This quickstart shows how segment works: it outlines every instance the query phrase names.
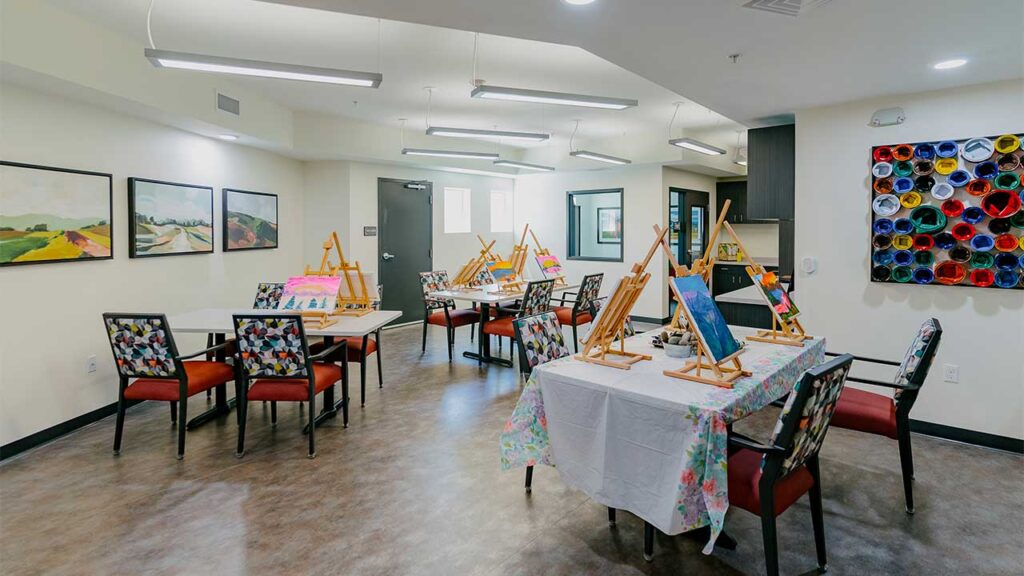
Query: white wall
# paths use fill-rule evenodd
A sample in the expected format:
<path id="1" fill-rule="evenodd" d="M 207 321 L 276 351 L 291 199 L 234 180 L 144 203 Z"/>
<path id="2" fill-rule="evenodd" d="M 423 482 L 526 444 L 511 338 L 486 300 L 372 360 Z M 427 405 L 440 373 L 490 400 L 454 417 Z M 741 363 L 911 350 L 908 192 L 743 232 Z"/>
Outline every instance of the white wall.
<path id="1" fill-rule="evenodd" d="M 318 266 L 322 252 L 321 248 L 331 231 L 337 231 L 347 259 L 351 248 L 350 233 L 352 229 L 350 219 L 351 204 L 350 187 L 350 163 L 341 161 L 314 161 L 304 163 L 304 196 L 311 200 L 305 203 L 304 234 L 304 254 L 308 264 Z"/>
<path id="2" fill-rule="evenodd" d="M 302 267 L 302 164 L 262 151 L 218 141 L 5 83 L 0 85 L 0 159 L 112 173 L 114 177 L 114 260 L 96 262 L 44 264 L 0 269 L 0 315 L 5 329 L 0 332 L 0 442 L 5 444 L 116 401 L 117 381 L 110 350 L 102 325 L 102 311 L 146 311 L 170 313 L 207 306 L 248 306 L 258 281 L 285 278 Z M 127 257 L 127 178 L 132 176 L 207 185 L 215 188 L 216 250 L 215 254 L 132 260 Z M 220 188 L 231 187 L 279 194 L 280 249 L 226 254 L 221 252 Z M 177 337 L 182 352 L 205 345 L 205 337 Z M 96 355 L 99 370 L 89 375 L 84 368 L 88 356 Z"/>
<path id="3" fill-rule="evenodd" d="M 864 101 L 798 112 L 796 119 L 796 260 L 811 256 L 818 260 L 818 272 L 810 276 L 800 273 L 797 297 L 808 333 L 827 337 L 829 350 L 854 352 L 873 357 L 900 359 L 922 321 L 933 316 L 941 321 L 944 332 L 937 359 L 911 416 L 915 419 L 1016 438 L 1024 438 L 1024 292 L 1009 290 L 869 283 L 870 186 L 868 157 L 871 145 L 959 138 L 1024 131 L 1024 82 L 1014 81 Z M 873 129 L 866 125 L 874 109 L 902 105 L 908 118 L 903 125 Z M 941 369 L 946 363 L 960 366 L 960 383 L 944 383 Z"/>

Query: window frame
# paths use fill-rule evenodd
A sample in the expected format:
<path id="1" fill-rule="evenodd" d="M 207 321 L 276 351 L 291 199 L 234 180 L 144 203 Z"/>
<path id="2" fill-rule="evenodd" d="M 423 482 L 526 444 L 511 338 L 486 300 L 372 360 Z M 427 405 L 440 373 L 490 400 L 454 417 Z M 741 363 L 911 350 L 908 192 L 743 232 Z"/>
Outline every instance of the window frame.
<path id="1" fill-rule="evenodd" d="M 442 216 L 442 230 L 444 234 L 470 234 L 473 232 L 472 217 L 472 188 L 456 186 L 446 186 L 442 188 L 443 205 Z M 448 190 L 465 192 L 468 203 L 468 210 L 466 211 L 467 221 L 467 229 L 464 231 L 449 231 L 447 226 L 448 220 Z"/>
<path id="2" fill-rule="evenodd" d="M 566 191 L 566 204 L 567 208 L 566 217 L 566 259 L 576 261 L 615 262 L 624 262 L 625 230 L 625 213 L 624 188 L 610 188 L 606 189 Z M 573 205 L 573 196 L 580 195 L 608 194 L 617 193 L 619 198 L 619 208 L 622 220 L 622 232 L 619 247 L 619 254 L 618 258 L 610 257 L 601 257 L 573 255 L 573 248 L 578 252 L 580 244 L 580 239 L 579 215 L 581 207 Z M 575 231 L 573 225 L 575 221 Z"/>

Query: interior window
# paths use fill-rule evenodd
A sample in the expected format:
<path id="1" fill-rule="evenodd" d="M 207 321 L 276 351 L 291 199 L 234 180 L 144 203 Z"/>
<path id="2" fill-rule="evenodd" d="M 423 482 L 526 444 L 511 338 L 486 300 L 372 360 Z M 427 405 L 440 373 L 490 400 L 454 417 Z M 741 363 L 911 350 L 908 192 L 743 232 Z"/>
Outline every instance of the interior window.
<path id="1" fill-rule="evenodd" d="M 568 192 L 568 258 L 578 260 L 623 261 L 623 207 L 622 202 L 623 190 L 619 189 Z"/>

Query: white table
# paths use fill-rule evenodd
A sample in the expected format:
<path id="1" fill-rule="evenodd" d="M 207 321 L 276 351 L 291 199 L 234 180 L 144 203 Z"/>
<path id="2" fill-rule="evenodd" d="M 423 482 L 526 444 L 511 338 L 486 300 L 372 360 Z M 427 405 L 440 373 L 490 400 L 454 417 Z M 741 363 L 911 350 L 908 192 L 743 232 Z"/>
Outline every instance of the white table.
<path id="1" fill-rule="evenodd" d="M 523 297 L 524 292 L 503 292 L 498 285 L 487 285 L 478 288 L 461 290 L 447 290 L 428 293 L 428 297 L 440 300 L 449 300 L 470 302 L 476 305 L 479 311 L 479 329 L 478 348 L 476 352 L 468 351 L 463 352 L 464 357 L 476 360 L 480 363 L 493 363 L 508 367 L 512 367 L 512 361 L 490 355 L 490 343 L 483 331 L 484 325 L 490 318 L 490 307 L 514 301 Z M 556 285 L 551 293 L 572 291 L 579 288 L 579 284 Z"/>

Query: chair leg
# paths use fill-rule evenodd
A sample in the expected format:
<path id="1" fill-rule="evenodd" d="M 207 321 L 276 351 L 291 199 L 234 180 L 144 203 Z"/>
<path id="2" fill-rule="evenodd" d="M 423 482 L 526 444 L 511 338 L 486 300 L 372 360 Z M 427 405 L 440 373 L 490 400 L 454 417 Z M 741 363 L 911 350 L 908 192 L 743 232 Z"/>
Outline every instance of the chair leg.
<path id="1" fill-rule="evenodd" d="M 377 344 L 376 357 L 378 376 L 379 389 L 383 389 L 383 379 L 381 349 L 380 333 L 378 332 L 376 340 Z"/>
<path id="2" fill-rule="evenodd" d="M 366 386 L 366 359 L 364 355 L 359 362 L 360 370 L 360 381 L 361 407 L 365 406 Z"/>
<path id="3" fill-rule="evenodd" d="M 812 475 L 814 483 L 809 492 L 810 504 L 817 557 L 819 570 L 823 572 L 827 571 L 826 543 L 824 529 L 822 497 L 822 493 L 820 481 L 820 474 L 817 456 L 808 461 L 807 466 Z"/>
<path id="4" fill-rule="evenodd" d="M 644 526 L 644 534 L 643 555 L 646 562 L 653 562 L 654 536 L 654 526 L 645 521 Z"/>
<path id="5" fill-rule="evenodd" d="M 309 418 L 309 430 L 308 439 L 309 443 L 308 452 L 308 458 L 312 459 L 316 457 L 315 444 L 315 417 L 316 412 L 315 407 L 315 395 L 311 395 L 309 402 L 310 403 Z"/>
<path id="6" fill-rule="evenodd" d="M 449 360 L 449 364 L 453 362 L 454 335 L 455 330 L 451 327 L 446 328 L 447 344 Z"/>
<path id="7" fill-rule="evenodd" d="M 123 381 L 119 388 L 119 395 L 117 407 L 117 411 L 114 442 L 113 447 L 113 454 L 118 455 L 120 451 L 122 439 L 126 406 L 123 392 L 125 385 Z"/>
<path id="8" fill-rule="evenodd" d="M 574 323 L 572 326 L 574 352 L 577 353 L 579 352 L 578 328 Z"/>
<path id="9" fill-rule="evenodd" d="M 526 469 L 525 486 L 525 490 L 528 494 L 532 492 L 532 483 L 534 468 L 531 464 Z"/>
<path id="10" fill-rule="evenodd" d="M 914 504 L 913 491 L 914 469 L 909 425 L 898 426 L 898 442 L 904 488 L 907 514 L 913 515 L 915 510 Z"/>
<path id="11" fill-rule="evenodd" d="M 171 419 L 172 424 L 176 423 L 177 419 L 177 403 L 178 402 L 174 401 L 169 402 Z"/>
<path id="12" fill-rule="evenodd" d="M 342 393 L 343 401 L 342 405 L 343 409 L 343 427 L 347 429 L 349 422 L 349 406 L 350 402 L 349 395 L 348 356 L 347 358 L 347 353 L 342 356 Z"/>
<path id="13" fill-rule="evenodd" d="M 178 438 L 177 459 L 179 460 L 183 459 L 185 450 L 185 438 L 187 418 L 187 398 L 181 398 L 178 403 L 179 413 Z"/>
<path id="14" fill-rule="evenodd" d="M 277 401 L 271 401 L 270 404 L 271 418 L 271 422 L 272 426 L 276 426 L 277 422 Z"/>
<path id="15" fill-rule="evenodd" d="M 777 533 L 776 532 L 776 518 L 774 512 L 774 499 L 772 494 L 766 494 L 766 490 L 761 490 L 761 514 L 766 570 L 767 576 L 778 576 L 779 572 L 778 561 Z"/>
<path id="16" fill-rule="evenodd" d="M 608 520 L 609 526 L 615 526 L 617 522 L 616 515 L 616 509 L 608 506 L 607 512 L 608 516 Z"/>
<path id="17" fill-rule="evenodd" d="M 244 455 L 244 445 L 245 433 L 247 421 L 248 403 L 245 398 L 245 393 L 244 390 L 237 400 L 236 407 L 238 414 L 238 438 L 236 452 L 236 457 L 241 459 Z"/>
<path id="18" fill-rule="evenodd" d="M 423 323 L 422 337 L 422 341 L 421 352 L 425 352 L 427 333 L 428 324 L 425 319 Z"/>

